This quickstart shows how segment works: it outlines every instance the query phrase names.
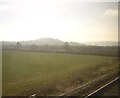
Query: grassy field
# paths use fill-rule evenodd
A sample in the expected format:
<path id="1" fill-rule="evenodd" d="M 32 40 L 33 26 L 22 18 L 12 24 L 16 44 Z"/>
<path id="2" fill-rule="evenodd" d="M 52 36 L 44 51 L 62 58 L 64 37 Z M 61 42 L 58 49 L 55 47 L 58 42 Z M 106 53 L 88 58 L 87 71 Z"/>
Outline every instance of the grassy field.
<path id="1" fill-rule="evenodd" d="M 36 93 L 40 95 L 50 95 L 59 94 L 64 92 L 67 90 L 71 89 L 71 87 L 75 87 L 75 86 L 84 84 L 84 83 L 104 74 L 112 72 L 117 69 L 116 58 L 114 57 L 99 56 L 89 55 L 81 55 L 57 53 L 43 53 L 37 52 L 9 51 L 3 51 L 2 57 L 3 69 L 2 67 L 3 75 L 3 80 L 2 78 L 3 83 L 3 87 L 2 92 L 3 90 L 3 95 L 13 95 L 11 96 L 18 95 L 27 95 L 31 94 Z"/>

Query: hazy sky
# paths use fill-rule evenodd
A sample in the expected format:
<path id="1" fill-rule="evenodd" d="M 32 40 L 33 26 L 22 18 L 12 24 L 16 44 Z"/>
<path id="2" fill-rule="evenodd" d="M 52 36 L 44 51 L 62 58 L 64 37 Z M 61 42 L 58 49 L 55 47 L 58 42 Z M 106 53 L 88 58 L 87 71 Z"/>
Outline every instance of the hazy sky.
<path id="1" fill-rule="evenodd" d="M 117 41 L 118 35 L 118 3 L 116 2 L 79 2 L 79 0 L 0 0 L 0 40 L 13 41 L 27 40 L 31 40 L 38 39 L 42 37 L 49 37 L 56 38 L 60 39 L 64 41 L 75 41 L 79 42 L 94 41 Z"/>

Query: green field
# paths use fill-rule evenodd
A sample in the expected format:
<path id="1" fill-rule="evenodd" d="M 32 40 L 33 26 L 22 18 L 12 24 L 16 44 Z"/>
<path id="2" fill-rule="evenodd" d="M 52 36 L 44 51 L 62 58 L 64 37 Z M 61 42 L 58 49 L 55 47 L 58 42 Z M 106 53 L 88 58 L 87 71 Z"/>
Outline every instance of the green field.
<path id="1" fill-rule="evenodd" d="M 9 51 L 3 51 L 2 56 L 2 61 L 3 67 L 2 65 L 3 77 L 3 87 L 2 92 L 3 90 L 3 95 L 13 95 L 11 96 L 18 95 L 27 95 L 31 94 L 36 93 L 40 95 L 50 95 L 59 94 L 64 92 L 78 85 L 81 85 L 95 78 L 104 74 L 112 72 L 117 69 L 117 67 L 116 58 L 114 57 L 101 56 L 87 55 L 64 54 L 65 53 L 43 53 L 37 52 Z"/>

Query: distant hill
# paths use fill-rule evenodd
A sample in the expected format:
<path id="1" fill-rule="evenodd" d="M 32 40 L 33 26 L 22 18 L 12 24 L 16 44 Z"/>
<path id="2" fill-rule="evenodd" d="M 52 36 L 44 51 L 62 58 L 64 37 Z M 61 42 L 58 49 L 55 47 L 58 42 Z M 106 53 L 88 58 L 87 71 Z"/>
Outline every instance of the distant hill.
<path id="1" fill-rule="evenodd" d="M 91 45 L 102 46 L 118 46 L 118 42 L 110 41 L 103 41 L 99 42 L 86 42 L 87 45 Z"/>
<path id="2" fill-rule="evenodd" d="M 64 43 L 64 42 L 58 39 L 48 38 L 39 38 L 41 39 L 27 41 L 21 41 L 21 44 L 26 45 L 32 45 L 30 44 L 39 45 L 63 45 Z"/>
<path id="3" fill-rule="evenodd" d="M 35 40 L 25 41 L 21 41 L 21 44 L 26 45 L 33 45 L 31 44 L 38 45 L 64 45 L 64 41 L 57 39 L 52 38 L 48 38 L 44 37 L 46 38 L 42 38 Z M 74 42 L 69 42 L 68 41 L 69 45 L 74 46 L 78 46 L 83 45 L 81 46 L 85 45 L 85 44 Z"/>
<path id="4" fill-rule="evenodd" d="M 52 38 L 48 38 L 44 37 L 46 38 L 35 39 L 37 40 L 22 41 L 18 41 L 23 45 L 59 45 L 57 46 L 61 45 L 64 45 L 65 42 L 61 40 Z M 11 41 L 13 42 L 7 41 L 2 41 L 2 45 L 4 46 L 9 45 L 14 45 L 18 42 L 16 41 Z M 68 42 L 70 46 L 83 46 L 86 44 L 75 42 L 71 41 L 73 42 Z"/>
<path id="5" fill-rule="evenodd" d="M 73 41 L 68 43 L 70 44 L 68 45 L 73 46 L 85 46 L 87 45 L 83 43 L 73 42 Z"/>
<path id="6" fill-rule="evenodd" d="M 23 45 L 56 45 L 61 46 L 59 45 L 64 45 L 65 42 L 61 40 L 53 38 L 49 38 L 46 37 L 38 39 L 34 40 L 24 41 L 18 41 Z M 68 42 L 70 46 L 84 46 L 88 45 L 99 46 L 118 46 L 118 42 L 107 41 L 97 42 L 91 42 L 81 43 L 70 41 L 72 42 Z M 11 41 L 2 41 L 2 45 L 4 46 L 9 45 L 14 45 L 18 42 L 17 41 L 9 42 Z"/>
<path id="7" fill-rule="evenodd" d="M 0 51 L 1 49 L 6 50 L 14 50 L 31 51 L 48 52 L 53 52 L 57 53 L 55 52 L 64 53 L 72 53 L 79 54 L 100 55 L 112 56 L 116 56 L 118 52 L 116 51 L 118 51 L 117 42 L 91 42 L 87 43 L 87 45 L 82 43 L 74 42 L 65 42 L 58 39 L 50 38 L 39 38 L 41 39 L 26 41 L 15 41 L 17 42 L 13 41 L 15 42 L 6 41 L 2 41 L 2 47 L 0 47 Z M 103 47 L 106 46 L 108 47 Z"/>

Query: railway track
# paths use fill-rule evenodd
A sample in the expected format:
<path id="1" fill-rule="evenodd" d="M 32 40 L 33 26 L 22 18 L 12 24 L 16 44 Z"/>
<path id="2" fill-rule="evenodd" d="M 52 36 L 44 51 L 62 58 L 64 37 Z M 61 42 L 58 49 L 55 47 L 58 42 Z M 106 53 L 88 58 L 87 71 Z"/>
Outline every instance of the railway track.
<path id="1" fill-rule="evenodd" d="M 101 91 L 110 85 L 111 85 L 115 82 L 119 80 L 117 79 L 120 79 L 120 76 L 118 76 L 118 73 L 114 72 L 110 74 L 107 74 L 96 79 L 92 81 L 88 82 L 88 83 L 74 89 L 72 89 L 72 90 L 62 94 L 58 95 L 58 98 L 63 98 L 67 96 L 80 96 L 82 98 L 89 98 L 89 97 L 97 95 L 97 93 Z M 36 96 L 38 95 L 34 94 L 29 97 L 30 98 L 38 98 Z"/>
<path id="2" fill-rule="evenodd" d="M 118 77 L 116 78 L 105 85 L 92 92 L 83 98 L 88 98 L 94 96 L 102 96 L 100 95 L 103 91 L 104 94 L 104 89 L 108 88 L 110 88 L 108 87 L 112 85 L 120 79 L 120 77 Z"/>
<path id="3" fill-rule="evenodd" d="M 86 96 L 98 89 L 102 87 L 107 84 L 113 80 L 118 77 L 118 73 L 110 73 L 112 74 L 107 74 L 92 81 L 88 82 L 88 83 L 81 86 L 77 88 L 72 90 L 60 95 L 60 97 L 71 96 L 80 96 L 84 98 Z"/>

